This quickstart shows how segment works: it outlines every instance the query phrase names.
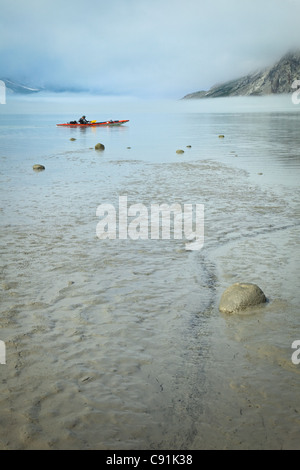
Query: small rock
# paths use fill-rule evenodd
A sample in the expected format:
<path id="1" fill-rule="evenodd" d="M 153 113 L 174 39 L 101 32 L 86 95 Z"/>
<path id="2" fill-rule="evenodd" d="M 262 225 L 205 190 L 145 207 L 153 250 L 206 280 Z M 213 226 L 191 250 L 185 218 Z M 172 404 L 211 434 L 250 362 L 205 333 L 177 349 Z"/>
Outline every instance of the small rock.
<path id="1" fill-rule="evenodd" d="M 87 376 L 83 378 L 82 377 L 81 382 L 85 382 L 90 380 L 92 378 L 89 376 Z"/>
<path id="2" fill-rule="evenodd" d="M 37 171 L 41 171 L 46 169 L 45 168 L 43 165 L 39 164 L 34 164 L 33 166 L 33 170 Z"/>
<path id="3" fill-rule="evenodd" d="M 188 148 L 189 148 L 193 147 L 190 145 L 185 146 Z"/>
<path id="4" fill-rule="evenodd" d="M 70 141 L 75 141 L 77 139 L 75 138 L 70 138 Z"/>
<path id="5" fill-rule="evenodd" d="M 98 142 L 95 146 L 95 149 L 98 150 L 104 150 L 105 148 L 105 146 L 103 144 L 99 143 Z"/>
<path id="6" fill-rule="evenodd" d="M 222 296 L 220 301 L 219 310 L 224 313 L 234 313 L 252 306 L 258 305 L 267 301 L 267 300 L 263 292 L 256 284 L 248 283 L 236 283 L 226 289 Z"/>
<path id="7" fill-rule="evenodd" d="M 261 172 L 259 173 L 257 174 L 259 175 L 263 175 L 263 173 Z"/>
<path id="8" fill-rule="evenodd" d="M 176 150 L 176 152 L 177 154 L 181 154 L 185 152 L 183 151 L 185 150 L 180 149 Z"/>
<path id="9" fill-rule="evenodd" d="M 219 135 L 219 138 L 224 138 L 226 136 L 222 135 Z"/>

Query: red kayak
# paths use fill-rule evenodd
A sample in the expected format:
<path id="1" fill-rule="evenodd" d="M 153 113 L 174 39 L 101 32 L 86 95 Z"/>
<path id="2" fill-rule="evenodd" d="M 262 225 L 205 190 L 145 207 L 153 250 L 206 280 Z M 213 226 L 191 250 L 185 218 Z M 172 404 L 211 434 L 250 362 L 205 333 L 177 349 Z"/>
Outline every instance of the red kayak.
<path id="1" fill-rule="evenodd" d="M 76 127 L 86 127 L 105 126 L 116 126 L 121 125 L 125 123 L 129 122 L 129 120 L 117 120 L 113 121 L 112 120 L 108 121 L 100 122 L 92 121 L 85 124 L 81 124 L 74 121 L 73 121 L 66 123 L 61 124 L 57 124 L 57 126 Z"/>

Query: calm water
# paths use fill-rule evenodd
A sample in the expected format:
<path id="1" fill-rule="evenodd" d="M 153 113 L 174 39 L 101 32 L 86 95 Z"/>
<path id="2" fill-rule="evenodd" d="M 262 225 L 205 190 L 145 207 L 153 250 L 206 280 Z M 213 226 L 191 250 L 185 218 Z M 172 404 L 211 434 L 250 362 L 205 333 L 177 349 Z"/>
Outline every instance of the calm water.
<path id="1" fill-rule="evenodd" d="M 6 344 L 6 364 L 0 365 L 0 449 L 299 449 L 300 421 L 300 365 L 293 365 L 291 343 L 299 337 L 299 240 L 300 108 L 292 104 L 290 97 L 197 101 L 155 102 L 70 95 L 37 96 L 18 99 L 8 97 L 7 104 L 0 107 L 1 215 L 1 295 L 0 338 Z M 143 203 L 148 209 L 152 203 L 204 204 L 205 222 L 205 241 L 202 251 L 186 251 L 185 240 L 101 240 L 96 236 L 97 206 L 108 202 L 118 209 L 118 200 L 121 195 L 127 195 L 129 205 Z M 237 281 L 254 282 L 260 286 L 268 298 L 267 305 L 236 316 L 222 316 L 218 309 L 220 297 L 225 288 Z M 84 113 L 90 120 L 129 119 L 129 123 L 123 127 L 84 129 L 57 128 L 55 124 L 79 118 Z M 44 164 L 46 171 L 36 173 L 31 168 L 36 163 Z M 93 148 L 98 141 L 105 145 L 105 151 L 97 152 Z"/>

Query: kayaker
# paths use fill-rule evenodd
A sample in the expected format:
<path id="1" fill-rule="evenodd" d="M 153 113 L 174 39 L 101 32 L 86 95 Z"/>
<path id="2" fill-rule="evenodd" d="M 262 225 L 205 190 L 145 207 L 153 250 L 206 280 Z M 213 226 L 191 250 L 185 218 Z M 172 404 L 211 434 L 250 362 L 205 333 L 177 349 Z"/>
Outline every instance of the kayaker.
<path id="1" fill-rule="evenodd" d="M 82 116 L 79 120 L 79 123 L 82 124 L 87 124 L 89 121 L 86 120 L 86 116 Z"/>

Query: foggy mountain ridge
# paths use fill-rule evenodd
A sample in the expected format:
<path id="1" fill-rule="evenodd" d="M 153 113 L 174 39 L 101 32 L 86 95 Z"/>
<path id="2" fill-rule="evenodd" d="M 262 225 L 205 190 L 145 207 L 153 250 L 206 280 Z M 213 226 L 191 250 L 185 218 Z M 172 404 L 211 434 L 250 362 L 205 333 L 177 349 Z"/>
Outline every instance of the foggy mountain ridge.
<path id="1" fill-rule="evenodd" d="M 292 84 L 296 79 L 300 80 L 300 49 L 295 51 L 287 53 L 274 65 L 249 74 L 242 77 L 214 85 L 207 91 L 199 91 L 187 94 L 181 99 L 197 99 L 223 97 L 238 96 L 259 96 L 277 94 L 287 94 L 293 92 Z M 8 94 L 26 94 L 37 93 L 42 91 L 61 92 L 84 92 L 91 91 L 84 87 L 68 85 L 63 83 L 59 86 L 41 87 L 34 84 L 26 84 L 19 81 L 0 77 L 1 80 L 5 83 Z"/>
<path id="2" fill-rule="evenodd" d="M 238 96 L 259 96 L 275 94 L 287 94 L 293 92 L 292 84 L 296 79 L 300 79 L 300 50 L 289 52 L 282 57 L 277 63 L 262 70 L 254 72 L 240 78 L 217 84 L 212 87 L 207 91 L 198 91 L 186 95 L 181 99 L 195 99 Z"/>

